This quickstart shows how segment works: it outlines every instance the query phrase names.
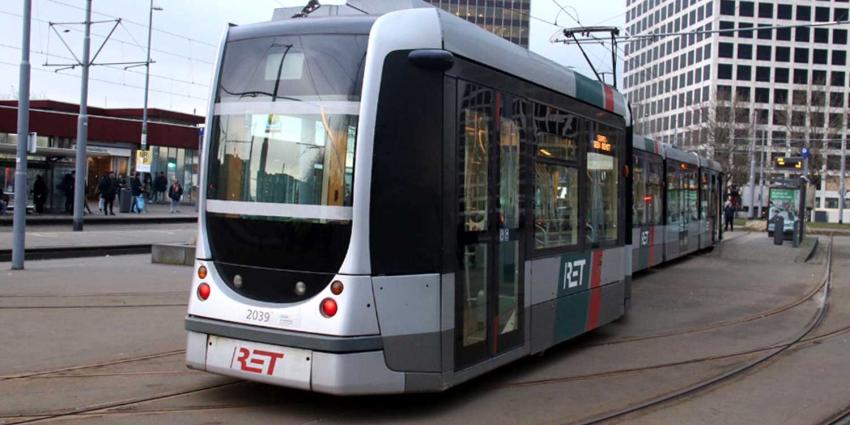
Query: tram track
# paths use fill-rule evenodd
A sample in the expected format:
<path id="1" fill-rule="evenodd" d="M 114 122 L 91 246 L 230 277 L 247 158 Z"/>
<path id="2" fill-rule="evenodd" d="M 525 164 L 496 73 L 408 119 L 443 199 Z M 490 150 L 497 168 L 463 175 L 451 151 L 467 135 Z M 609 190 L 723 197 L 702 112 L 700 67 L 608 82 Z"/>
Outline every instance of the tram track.
<path id="1" fill-rule="evenodd" d="M 829 305 L 831 286 L 833 236 L 831 236 L 827 251 L 826 269 L 823 280 L 823 297 L 818 311 L 815 316 L 797 337 L 790 342 L 781 345 L 774 349 L 768 349 L 766 354 L 756 360 L 734 368 L 723 373 L 692 384 L 686 387 L 639 402 L 621 409 L 607 412 L 571 423 L 579 425 L 587 425 L 600 423 L 618 419 L 675 401 L 679 400 L 710 388 L 734 378 L 744 376 L 745 373 L 767 364 L 772 360 L 791 349 L 800 347 L 805 344 L 808 336 L 821 325 L 829 310 Z M 812 340 L 824 337 L 831 334 L 833 336 L 850 331 L 850 326 L 816 337 L 811 337 Z"/>
<path id="2" fill-rule="evenodd" d="M 83 370 L 101 368 L 115 365 L 131 363 L 160 358 L 185 354 L 185 349 L 178 350 L 174 350 L 147 354 L 119 359 L 89 364 L 83 365 L 71 366 L 53 369 L 0 376 L 0 382 L 4 381 L 19 380 L 58 374 Z"/>
<path id="3" fill-rule="evenodd" d="M 785 304 L 771 308 L 767 310 L 751 314 L 743 317 L 686 328 L 678 329 L 646 335 L 642 335 L 631 337 L 623 337 L 601 342 L 588 344 L 584 347 L 592 347 L 614 345 L 678 336 L 699 333 L 719 329 L 736 325 L 766 319 L 788 311 L 808 301 L 823 289 L 827 282 L 823 279 L 819 279 L 818 283 L 801 296 Z"/>

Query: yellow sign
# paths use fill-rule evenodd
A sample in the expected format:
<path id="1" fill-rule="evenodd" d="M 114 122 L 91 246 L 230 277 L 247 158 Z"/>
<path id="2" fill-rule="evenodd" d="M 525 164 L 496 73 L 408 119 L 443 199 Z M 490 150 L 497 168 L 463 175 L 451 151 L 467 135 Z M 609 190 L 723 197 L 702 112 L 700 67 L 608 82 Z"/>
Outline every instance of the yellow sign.
<path id="1" fill-rule="evenodd" d="M 148 150 L 136 150 L 136 171 L 141 172 L 150 173 L 151 169 L 153 153 L 152 149 Z"/>

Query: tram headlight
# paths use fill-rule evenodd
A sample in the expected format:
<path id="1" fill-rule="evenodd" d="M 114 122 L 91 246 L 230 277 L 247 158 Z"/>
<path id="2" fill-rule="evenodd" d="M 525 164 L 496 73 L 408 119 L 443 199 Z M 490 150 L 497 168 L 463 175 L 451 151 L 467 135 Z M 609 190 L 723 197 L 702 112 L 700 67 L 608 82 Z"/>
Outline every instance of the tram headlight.
<path id="1" fill-rule="evenodd" d="M 197 294 L 200 300 L 204 301 L 207 300 L 210 295 L 211 291 L 211 290 L 210 286 L 206 283 L 202 283 L 198 286 L 197 290 Z"/>
<path id="2" fill-rule="evenodd" d="M 327 298 L 322 301 L 320 306 L 320 310 L 323 316 L 327 318 L 333 317 L 338 311 L 338 307 L 336 301 L 330 298 Z"/>

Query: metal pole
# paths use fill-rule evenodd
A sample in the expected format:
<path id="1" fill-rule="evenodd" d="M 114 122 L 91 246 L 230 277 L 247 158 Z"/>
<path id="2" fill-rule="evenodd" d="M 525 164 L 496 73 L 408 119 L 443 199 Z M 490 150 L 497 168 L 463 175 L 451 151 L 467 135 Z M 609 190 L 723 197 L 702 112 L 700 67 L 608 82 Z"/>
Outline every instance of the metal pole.
<path id="1" fill-rule="evenodd" d="M 846 153 L 847 131 L 846 125 L 842 134 L 841 148 L 840 167 L 839 198 L 839 214 L 838 223 L 843 224 L 844 205 L 846 197 L 845 177 L 846 165 Z"/>
<path id="2" fill-rule="evenodd" d="M 24 270 L 25 248 L 26 206 L 28 193 L 27 170 L 27 143 L 29 135 L 29 115 L 30 81 L 31 66 L 30 62 L 31 0 L 23 0 L 23 21 L 21 59 L 19 78 L 19 82 L 17 151 L 17 157 L 15 175 L 15 205 L 14 209 L 12 267 L 13 270 Z"/>
<path id="3" fill-rule="evenodd" d="M 148 111 L 148 106 L 150 66 L 151 39 L 152 37 L 152 17 L 154 9 L 153 0 L 151 0 L 150 3 L 147 48 L 147 57 L 145 65 L 146 70 L 145 77 L 144 102 L 143 111 L 142 131 L 141 136 L 141 150 L 147 150 Z"/>
<path id="4" fill-rule="evenodd" d="M 748 185 L 750 190 L 749 203 L 748 218 L 752 220 L 754 216 L 755 194 L 755 169 L 756 165 L 755 150 L 755 141 L 754 137 L 751 141 L 750 158 L 750 168 L 749 181 Z"/>
<path id="5" fill-rule="evenodd" d="M 76 144 L 76 164 L 75 169 L 76 173 L 74 195 L 73 222 L 73 231 L 83 231 L 83 214 L 85 199 L 85 192 L 87 157 L 86 153 L 88 122 L 87 109 L 88 87 L 90 60 L 90 44 L 91 16 L 92 0 L 86 0 L 86 13 L 83 52 L 81 59 L 82 76 L 81 81 L 81 95 Z"/>
<path id="6" fill-rule="evenodd" d="M 758 212 L 758 218 L 762 218 L 763 208 L 764 177 L 765 150 L 765 139 L 766 135 L 764 130 L 761 135 L 761 151 L 759 154 L 759 179 Z"/>

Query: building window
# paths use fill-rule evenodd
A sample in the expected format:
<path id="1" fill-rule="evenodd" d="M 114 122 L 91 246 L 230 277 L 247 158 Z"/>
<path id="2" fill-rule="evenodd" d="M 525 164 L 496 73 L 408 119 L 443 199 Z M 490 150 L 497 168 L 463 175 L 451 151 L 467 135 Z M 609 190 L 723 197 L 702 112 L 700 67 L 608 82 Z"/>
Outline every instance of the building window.
<path id="1" fill-rule="evenodd" d="M 847 34 L 848 34 L 847 30 L 839 29 L 835 29 L 837 30 L 833 30 L 833 39 L 832 43 L 835 44 L 846 45 L 847 43 Z"/>
<path id="2" fill-rule="evenodd" d="M 795 63 L 801 63 L 805 64 L 809 63 L 809 50 L 805 48 L 794 48 L 794 59 Z"/>
<path id="3" fill-rule="evenodd" d="M 757 46 L 757 59 L 759 60 L 770 61 L 771 57 L 771 47 L 769 46 Z"/>
<path id="4" fill-rule="evenodd" d="M 750 1 L 741 1 L 739 4 L 739 16 L 752 17 L 754 16 L 754 3 Z"/>
<path id="5" fill-rule="evenodd" d="M 786 41 L 790 41 L 791 39 L 791 28 L 779 28 L 776 30 L 777 34 L 777 40 Z"/>
<path id="6" fill-rule="evenodd" d="M 846 8 L 837 8 L 835 9 L 834 10 L 834 21 L 844 21 L 848 20 L 848 9 Z"/>
<path id="7" fill-rule="evenodd" d="M 788 91 L 785 89 L 774 89 L 774 103 L 779 104 L 787 104 L 788 100 Z"/>
<path id="8" fill-rule="evenodd" d="M 797 6 L 797 10 L 796 19 L 799 21 L 810 21 L 811 19 L 811 7 L 807 6 Z"/>
<path id="9" fill-rule="evenodd" d="M 808 84 L 808 71 L 804 69 L 795 69 L 794 72 L 794 83 L 797 84 Z"/>
<path id="10" fill-rule="evenodd" d="M 827 64 L 828 56 L 828 51 L 824 49 L 814 49 L 813 52 L 813 63 L 818 64 Z"/>
<path id="11" fill-rule="evenodd" d="M 732 65 L 730 64 L 718 64 L 718 78 L 720 79 L 724 79 L 728 80 L 732 79 Z"/>
<path id="12" fill-rule="evenodd" d="M 721 0 L 720 5 L 720 11 L 721 15 L 735 16 L 735 2 L 732 0 Z"/>
<path id="13" fill-rule="evenodd" d="M 758 10 L 758 16 L 761 18 L 772 18 L 773 16 L 773 4 L 771 3 L 766 3 L 762 2 L 764 3 L 759 3 Z"/>
<path id="14" fill-rule="evenodd" d="M 792 19 L 792 5 L 783 4 L 779 4 L 777 7 L 777 19 L 784 19 L 788 20 Z"/>
<path id="15" fill-rule="evenodd" d="M 717 100 L 720 101 L 727 101 L 731 100 L 731 86 L 722 85 L 718 85 L 717 88 Z"/>
<path id="16" fill-rule="evenodd" d="M 757 32 L 758 39 L 771 40 L 772 38 L 772 29 L 759 29 Z"/>
<path id="17" fill-rule="evenodd" d="M 795 30 L 795 41 L 798 42 L 806 42 L 810 41 L 810 28 L 806 27 L 797 27 Z"/>
<path id="18" fill-rule="evenodd" d="M 751 30 L 740 30 L 737 35 L 741 38 L 752 38 L 753 36 L 753 31 Z M 740 29 L 750 28 L 754 27 L 752 23 L 746 23 L 742 22 L 738 24 Z"/>
<path id="19" fill-rule="evenodd" d="M 733 43 L 718 43 L 718 53 L 719 57 L 724 58 L 733 58 Z"/>
<path id="20" fill-rule="evenodd" d="M 818 22 L 828 22 L 830 17 L 830 9 L 827 7 L 816 7 L 815 12 L 815 20 Z"/>
<path id="21" fill-rule="evenodd" d="M 776 47 L 775 52 L 776 58 L 774 59 L 778 62 L 789 62 L 790 60 L 790 47 Z"/>
<path id="22" fill-rule="evenodd" d="M 829 29 L 821 28 L 816 28 L 814 34 L 815 42 L 820 43 L 829 43 Z"/>
<path id="23" fill-rule="evenodd" d="M 842 93 L 830 93 L 830 105 L 831 107 L 842 108 L 844 107 L 844 94 Z"/>
<path id="24" fill-rule="evenodd" d="M 794 90 L 793 92 L 793 96 L 792 100 L 794 105 L 806 105 L 807 103 L 807 94 L 805 90 Z"/>
<path id="25" fill-rule="evenodd" d="M 742 81 L 749 81 L 752 79 L 751 74 L 751 66 L 745 65 L 737 65 L 737 80 Z"/>
<path id="26" fill-rule="evenodd" d="M 741 102 L 749 102 L 751 93 L 750 87 L 746 87 L 738 86 L 735 90 L 735 94 L 736 96 L 735 101 L 740 103 Z"/>
<path id="27" fill-rule="evenodd" d="M 738 59 L 752 59 L 752 45 L 746 44 L 738 44 L 738 53 L 737 55 Z"/>
<path id="28" fill-rule="evenodd" d="M 733 22 L 725 21 L 720 21 L 719 25 L 720 35 L 722 36 L 729 37 L 733 37 L 734 35 L 734 31 L 729 31 L 733 29 L 734 29 L 734 24 Z"/>
<path id="29" fill-rule="evenodd" d="M 812 85 L 827 85 L 827 72 L 822 70 L 812 70 Z"/>
<path id="30" fill-rule="evenodd" d="M 760 67 L 756 67 L 756 81 L 763 82 L 770 82 L 770 68 L 768 67 L 764 67 L 758 66 Z"/>

